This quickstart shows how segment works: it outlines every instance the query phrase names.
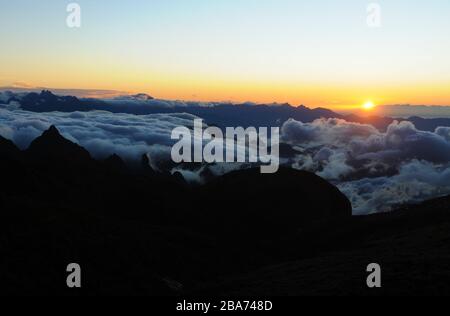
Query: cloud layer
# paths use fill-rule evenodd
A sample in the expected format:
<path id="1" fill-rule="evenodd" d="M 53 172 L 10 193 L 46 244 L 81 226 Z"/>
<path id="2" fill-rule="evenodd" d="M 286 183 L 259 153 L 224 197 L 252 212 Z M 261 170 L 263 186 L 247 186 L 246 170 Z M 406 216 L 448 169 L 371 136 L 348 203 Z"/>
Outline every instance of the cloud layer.
<path id="1" fill-rule="evenodd" d="M 420 202 L 430 198 L 450 194 L 450 169 L 448 165 L 445 166 L 437 165 L 424 161 L 413 160 L 401 166 L 398 174 L 391 177 L 365 178 L 359 180 L 348 182 L 344 182 L 338 185 L 341 191 L 350 198 L 354 209 L 354 214 L 362 214 L 388 211 L 395 207 L 407 204 Z"/>
<path id="2" fill-rule="evenodd" d="M 0 107 L 0 135 L 14 141 L 16 145 L 23 149 L 27 148 L 32 141 L 52 125 L 56 125 L 60 131 L 62 135 L 86 148 L 95 158 L 101 159 L 115 153 L 127 160 L 135 160 L 140 158 L 142 154 L 154 151 L 151 146 L 170 146 L 173 142 L 170 137 L 172 129 L 178 126 L 192 126 L 195 116 L 188 114 L 155 114 L 138 116 L 129 114 L 114 114 L 102 111 L 62 113 L 55 112 L 47 113 L 37 113 L 25 111 L 18 109 L 11 109 L 9 104 L 8 108 Z"/>
<path id="3" fill-rule="evenodd" d="M 445 194 L 450 194 L 450 127 L 439 127 L 433 132 L 420 131 L 410 121 L 392 122 L 385 132 L 381 132 L 371 125 L 348 122 L 341 119 L 319 119 L 309 123 L 304 123 L 291 119 L 283 124 L 281 130 L 282 141 L 291 145 L 295 150 L 292 157 L 282 157 L 281 161 L 295 168 L 314 172 L 337 185 L 351 199 L 355 214 L 363 214 L 386 211 L 394 207 L 407 203 L 413 203 Z M 102 111 L 62 113 L 58 112 L 38 113 L 21 110 L 19 102 L 11 99 L 12 94 L 0 93 L 0 135 L 12 140 L 22 149 L 27 148 L 31 141 L 37 137 L 51 125 L 56 125 L 64 136 L 86 148 L 96 158 L 101 159 L 115 153 L 130 161 L 139 160 L 142 154 L 148 153 L 153 167 L 163 170 L 180 171 L 188 180 L 199 181 L 240 168 L 248 167 L 248 164 L 184 165 L 174 165 L 170 159 L 170 148 L 175 141 L 170 138 L 173 128 L 180 126 L 192 127 L 195 115 L 181 113 L 139 115 L 114 113 Z M 160 101 L 147 98 L 143 101 L 128 98 L 129 106 L 137 106 L 138 102 L 152 103 Z"/>
<path id="4" fill-rule="evenodd" d="M 340 188 L 351 200 L 356 214 L 385 211 L 395 206 L 410 202 L 415 202 L 441 195 L 450 193 L 450 129 L 445 127 L 438 128 L 434 133 L 417 130 L 411 122 L 393 122 L 384 133 L 380 132 L 371 125 L 352 123 L 339 119 L 322 119 L 309 123 L 304 123 L 293 120 L 287 121 L 282 128 L 283 140 L 296 147 L 300 153 L 292 163 L 293 167 L 315 172 L 321 176 L 336 183 Z"/>

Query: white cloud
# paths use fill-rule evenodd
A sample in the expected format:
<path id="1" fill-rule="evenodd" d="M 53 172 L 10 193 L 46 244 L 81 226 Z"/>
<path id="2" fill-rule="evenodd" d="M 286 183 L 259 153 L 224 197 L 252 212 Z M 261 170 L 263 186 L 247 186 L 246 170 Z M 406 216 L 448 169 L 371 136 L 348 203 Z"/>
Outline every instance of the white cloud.
<path id="1" fill-rule="evenodd" d="M 403 204 L 417 203 L 430 198 L 450 194 L 450 167 L 435 165 L 429 162 L 414 160 L 400 167 L 399 174 L 391 177 L 365 178 L 360 180 L 342 183 L 338 185 L 339 189 L 350 198 L 353 206 L 353 211 L 355 215 L 388 211 Z"/>
<path id="2" fill-rule="evenodd" d="M 291 163 L 294 168 L 311 171 L 335 183 L 351 199 L 356 214 L 383 211 L 404 203 L 412 203 L 450 193 L 450 127 L 438 127 L 435 132 L 418 131 L 411 122 L 393 122 L 384 133 L 379 131 L 371 125 L 348 122 L 340 119 L 320 119 L 309 124 L 289 119 L 281 128 L 282 139 L 294 146 L 299 153 Z M 51 125 L 55 125 L 65 137 L 83 146 L 96 158 L 104 158 L 115 153 L 127 160 L 139 160 L 142 154 L 149 153 L 151 166 L 161 170 L 170 170 L 175 167 L 170 160 L 170 149 L 174 141 L 170 137 L 173 128 L 180 126 L 192 127 L 195 116 L 188 114 L 154 114 L 146 115 L 118 114 L 102 111 L 61 113 L 57 112 L 39 113 L 24 111 L 18 108 L 16 103 L 8 101 L 11 95 L 0 93 L 0 135 L 12 140 L 22 149 L 27 148 L 30 143 Z M 206 167 L 201 165 L 189 170 L 178 166 L 178 170 L 191 181 L 200 182 L 202 172 L 212 175 L 219 175 L 246 166 L 237 164 L 217 164 Z"/>
<path id="3" fill-rule="evenodd" d="M 189 114 L 156 114 L 139 116 L 128 114 L 114 114 L 102 111 L 63 113 L 56 112 L 46 113 L 37 113 L 19 110 L 12 111 L 4 108 L 0 108 L 0 134 L 6 138 L 13 140 L 21 149 L 27 148 L 31 142 L 50 126 L 54 125 L 59 129 L 63 136 L 83 146 L 96 158 L 104 158 L 114 153 L 126 159 L 132 160 L 139 159 L 141 155 L 151 151 L 151 146 L 156 144 L 163 145 L 169 145 L 173 143 L 170 137 L 173 128 L 180 126 L 191 126 L 196 117 Z"/>
<path id="4" fill-rule="evenodd" d="M 370 125 L 352 123 L 337 119 L 321 119 L 310 123 L 304 123 L 292 120 L 287 121 L 282 128 L 282 136 L 284 140 L 300 149 L 304 153 L 298 156 L 292 165 L 295 168 L 312 171 L 325 178 L 339 185 L 340 189 L 352 200 L 355 212 L 359 214 L 380 211 L 385 211 L 395 206 L 405 203 L 412 203 L 444 194 L 450 193 L 450 128 L 440 127 L 434 132 L 418 131 L 411 122 L 393 122 L 384 134 Z"/>

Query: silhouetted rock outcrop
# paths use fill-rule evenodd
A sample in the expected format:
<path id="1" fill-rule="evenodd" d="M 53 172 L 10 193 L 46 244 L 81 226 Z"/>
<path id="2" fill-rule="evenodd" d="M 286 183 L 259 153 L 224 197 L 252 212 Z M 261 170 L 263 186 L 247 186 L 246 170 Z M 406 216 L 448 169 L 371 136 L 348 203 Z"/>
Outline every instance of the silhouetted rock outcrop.
<path id="1" fill-rule="evenodd" d="M 178 172 L 173 173 L 173 175 L 172 175 L 175 181 L 180 184 L 187 187 L 188 183 L 182 174 L 183 173 L 176 171 Z"/>
<path id="2" fill-rule="evenodd" d="M 122 160 L 123 159 L 116 154 L 114 154 L 102 161 L 104 166 L 110 170 L 113 171 L 121 172 L 125 172 L 127 169 L 126 163 Z"/>
<path id="3" fill-rule="evenodd" d="M 22 180 L 27 177 L 27 172 L 23 165 L 23 156 L 21 151 L 15 146 L 13 142 L 0 136 L 0 173 L 1 177 L 0 186 L 0 213 L 3 206 L 5 196 L 12 194 L 16 191 L 27 189 L 27 182 Z"/>
<path id="4" fill-rule="evenodd" d="M 4 158 L 16 159 L 21 155 L 21 151 L 15 146 L 13 142 L 1 136 L 0 137 L 0 156 Z"/>
<path id="5" fill-rule="evenodd" d="M 232 172 L 216 179 L 199 189 L 199 216 L 194 218 L 194 222 L 200 223 L 214 231 L 226 231 L 230 233 L 269 239 L 275 235 L 286 234 L 315 221 L 331 220 L 351 217 L 352 213 L 351 205 L 347 198 L 335 187 L 312 173 L 285 168 L 281 168 L 276 174 L 261 174 L 260 168 Z"/>
<path id="6" fill-rule="evenodd" d="M 157 174 L 151 166 L 149 158 L 147 154 L 143 154 L 141 158 L 141 165 L 140 165 L 142 172 L 149 176 L 154 176 Z"/>
<path id="7" fill-rule="evenodd" d="M 61 135 L 55 126 L 52 126 L 32 142 L 26 152 L 34 162 L 52 163 L 56 163 L 63 164 L 61 163 L 82 164 L 89 163 L 92 159 L 88 151 L 82 147 L 68 140 Z"/>

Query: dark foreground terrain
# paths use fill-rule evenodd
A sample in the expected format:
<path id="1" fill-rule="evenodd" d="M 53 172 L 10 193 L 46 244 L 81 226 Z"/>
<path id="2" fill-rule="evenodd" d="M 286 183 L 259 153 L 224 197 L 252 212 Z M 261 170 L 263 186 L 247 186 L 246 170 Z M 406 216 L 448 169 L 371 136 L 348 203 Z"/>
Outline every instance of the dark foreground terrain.
<path id="1" fill-rule="evenodd" d="M 391 213 L 362 217 L 351 217 L 351 204 L 335 187 L 313 174 L 283 168 L 275 175 L 261 175 L 258 168 L 231 173 L 200 187 L 188 187 L 180 175 L 158 174 L 150 168 L 145 156 L 141 165 L 130 168 L 116 155 L 102 161 L 93 160 L 87 151 L 63 138 L 54 126 L 32 143 L 26 151 L 20 151 L 8 140 L 0 138 L 0 252 L 0 294 L 77 295 L 119 294 L 142 295 L 321 295 L 450 294 L 450 198 L 442 198 Z M 369 290 L 366 285 L 367 265 L 374 262 L 381 265 L 383 288 Z M 82 270 L 82 289 L 69 289 L 66 285 L 68 263 L 79 263 Z"/>

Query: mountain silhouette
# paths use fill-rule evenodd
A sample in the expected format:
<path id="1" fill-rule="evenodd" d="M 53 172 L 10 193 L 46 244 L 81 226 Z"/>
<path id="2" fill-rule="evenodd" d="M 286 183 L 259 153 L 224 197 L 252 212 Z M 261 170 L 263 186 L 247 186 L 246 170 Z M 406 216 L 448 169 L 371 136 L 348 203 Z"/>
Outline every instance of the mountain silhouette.
<path id="1" fill-rule="evenodd" d="M 55 164 L 64 166 L 66 164 L 86 164 L 91 162 L 92 160 L 89 152 L 80 146 L 68 140 L 61 135 L 55 126 L 52 126 L 39 137 L 32 141 L 26 152 L 29 158 L 35 163 Z"/>
<path id="2" fill-rule="evenodd" d="M 162 174 L 152 170 L 148 156 L 143 157 L 141 168 L 129 169 L 116 154 L 103 161 L 94 160 L 85 149 L 66 139 L 52 126 L 33 142 L 27 150 L 21 151 L 6 139 L 0 137 L 0 239 L 4 255 L 0 261 L 0 294 L 79 295 L 133 294 L 148 295 L 241 294 L 327 294 L 336 292 L 344 294 L 369 294 L 365 282 L 365 265 L 377 260 L 386 265 L 386 277 L 395 275 L 392 271 L 407 266 L 407 273 L 399 273 L 400 278 L 408 274 L 415 284 L 422 284 L 415 290 L 435 293 L 437 285 L 441 293 L 450 293 L 448 265 L 444 254 L 449 253 L 450 224 L 450 198 L 443 198 L 391 213 L 364 217 L 352 217 L 350 202 L 336 187 L 312 173 L 282 168 L 276 174 L 261 174 L 258 169 L 236 171 L 215 179 L 202 186 L 191 187 L 178 175 Z M 70 289 L 65 285 L 67 264 L 75 262 L 82 266 L 83 284 L 81 289 Z M 412 288 L 406 279 L 401 280 L 374 294 L 407 293 Z M 439 266 L 435 269 L 427 268 L 431 263 Z"/>
<path id="3" fill-rule="evenodd" d="M 143 93 L 139 93 L 137 94 L 131 95 L 127 95 L 121 96 L 114 98 L 114 100 L 131 101 L 147 101 L 155 99 L 151 96 L 147 94 Z"/>
<path id="4" fill-rule="evenodd" d="M 349 203 L 339 191 L 325 181 L 311 174 L 285 169 L 274 175 L 260 175 L 258 169 L 232 173 L 223 178 L 201 187 L 189 187 L 180 174 L 161 174 L 154 171 L 147 156 L 143 157 L 141 170 L 129 169 L 118 155 L 114 155 L 103 161 L 94 160 L 85 149 L 63 137 L 54 125 L 30 144 L 29 148 L 21 153 L 10 141 L 0 139 L 0 165 L 7 170 L 2 180 L 0 200 L 1 208 L 0 232 L 8 241 L 5 249 L 8 253 L 8 260 L 0 263 L 0 276 L 25 274 L 31 281 L 25 286 L 12 277 L 0 285 L 1 293 L 23 290 L 51 293 L 62 291 L 58 281 L 64 271 L 55 272 L 55 265 L 65 265 L 67 260 L 84 263 L 87 274 L 94 273 L 102 286 L 88 285 L 84 293 L 105 293 L 108 289 L 116 293 L 142 293 L 142 285 L 148 294 L 171 294 L 164 281 L 167 277 L 185 281 L 215 278 L 223 268 L 230 272 L 239 271 L 279 260 L 291 253 L 284 249 L 284 238 L 311 221 L 350 217 L 351 212 Z M 315 206 L 311 194 L 319 194 L 332 199 L 328 202 L 323 199 Z M 28 273 L 25 264 L 35 262 L 40 273 Z M 15 164 L 6 156 L 6 152 L 22 157 L 22 162 Z M 236 256 L 223 256 L 222 248 L 230 248 Z M 248 199 L 254 200 L 250 208 L 241 203 Z M 116 265 L 124 268 L 127 272 L 115 270 Z M 252 183 L 256 183 L 253 191 L 247 187 Z M 45 258 L 37 264 L 33 258 Z M 248 252 L 248 245 L 252 245 L 255 249 Z M 295 198 L 303 199 L 302 203 L 296 203 Z M 281 253 L 274 258 L 273 252 Z M 42 291 L 41 284 L 48 286 Z M 179 266 L 180 259 L 185 267 Z M 259 199 L 265 194 L 266 200 Z M 262 246 L 266 251 L 260 252 Z"/>
<path id="5" fill-rule="evenodd" d="M 394 121 L 407 121 L 412 122 L 417 129 L 423 131 L 435 132 L 438 127 L 450 127 L 450 118 L 423 118 L 415 116 L 406 118 L 396 118 L 376 116 L 369 116 L 365 117 L 356 115 L 348 115 L 343 118 L 350 122 L 354 122 L 364 124 L 369 124 L 375 127 L 379 130 L 384 132 Z"/>
<path id="6" fill-rule="evenodd" d="M 115 113 L 127 113 L 140 115 L 155 114 L 180 113 L 188 113 L 201 117 L 210 125 L 215 125 L 219 127 L 234 126 L 241 126 L 245 127 L 254 126 L 280 126 L 287 120 L 291 118 L 304 122 L 309 122 L 323 117 L 328 118 L 343 118 L 343 116 L 330 110 L 322 108 L 310 109 L 304 106 L 295 107 L 288 104 L 278 105 L 268 105 L 264 104 L 256 105 L 224 103 L 209 107 L 191 102 L 189 106 L 183 105 L 167 106 L 152 97 L 145 94 L 139 94 L 132 96 L 125 96 L 114 99 L 113 102 L 107 100 L 91 99 L 81 99 L 71 96 L 58 96 L 49 91 L 44 90 L 40 94 L 33 92 L 25 95 L 20 101 L 22 109 L 35 112 L 49 112 L 53 111 L 66 112 L 82 111 L 103 110 Z M 142 102 L 139 107 L 132 102 Z"/>
<path id="7" fill-rule="evenodd" d="M 58 96 L 47 90 L 44 90 L 39 93 L 34 92 L 26 94 L 20 101 L 22 109 L 35 112 L 41 112 L 60 111 L 64 112 L 83 111 L 92 110 L 91 106 L 87 103 L 84 102 L 73 96 Z"/>
<path id="8" fill-rule="evenodd" d="M 44 90 L 40 93 L 29 93 L 22 97 L 17 96 L 10 92 L 9 99 L 6 103 L 13 101 L 20 103 L 22 109 L 35 112 L 49 112 L 54 111 L 65 112 L 101 110 L 117 113 L 125 113 L 141 115 L 153 114 L 188 113 L 203 118 L 208 125 L 215 126 L 222 128 L 229 126 L 255 127 L 279 127 L 290 118 L 306 123 L 322 118 L 336 118 L 358 123 L 371 124 L 381 131 L 386 131 L 387 127 L 394 121 L 410 121 L 420 130 L 434 132 L 439 126 L 450 126 L 450 118 L 439 118 L 427 119 L 419 117 L 399 118 L 376 116 L 343 115 L 325 108 L 316 108 L 312 109 L 302 105 L 297 107 L 286 104 L 277 105 L 265 104 L 240 104 L 224 103 L 207 106 L 194 102 L 188 102 L 188 106 L 173 104 L 168 105 L 162 100 L 156 100 L 147 94 L 140 94 L 119 97 L 113 100 L 89 99 L 81 99 L 71 96 L 58 96 L 47 90 Z M 133 102 L 138 102 L 138 106 Z"/>
<path id="9" fill-rule="evenodd" d="M 0 136 L 0 172 L 2 179 L 0 182 L 0 213 L 7 195 L 8 196 L 18 190 L 20 191 L 27 190 L 27 183 L 22 182 L 22 180 L 27 178 L 27 172 L 24 166 L 24 157 L 22 152 L 15 146 L 13 142 Z"/>
<path id="10" fill-rule="evenodd" d="M 338 189 L 321 178 L 311 173 L 282 167 L 276 174 L 261 174 L 259 168 L 231 172 L 210 182 L 198 190 L 201 199 L 198 203 L 198 213 L 189 215 L 194 218 L 193 223 L 208 223 L 213 232 L 225 232 L 242 235 L 247 235 L 250 231 L 253 238 L 262 239 L 270 239 L 277 235 L 289 233 L 315 221 L 331 220 L 338 218 L 349 218 L 353 214 L 350 202 Z"/>
<path id="11" fill-rule="evenodd" d="M 0 137 L 0 156 L 4 158 L 15 159 L 17 159 L 21 154 L 20 150 L 15 146 L 13 142 L 1 136 Z"/>
<path id="12" fill-rule="evenodd" d="M 112 171 L 122 172 L 126 171 L 127 167 L 126 163 L 122 160 L 123 159 L 116 154 L 114 154 L 103 160 L 103 162 L 104 166 L 108 168 Z"/>

